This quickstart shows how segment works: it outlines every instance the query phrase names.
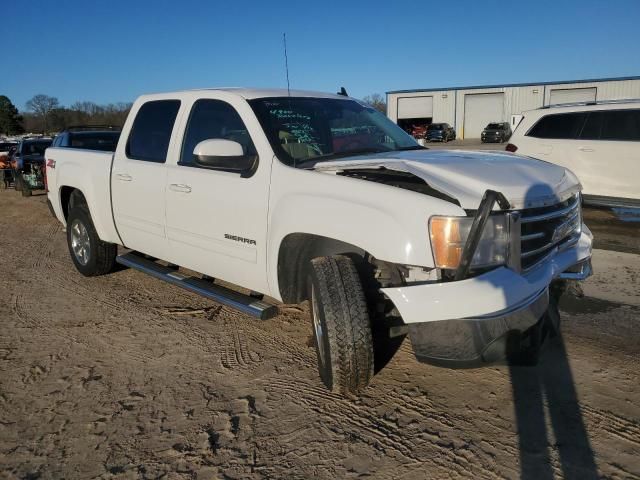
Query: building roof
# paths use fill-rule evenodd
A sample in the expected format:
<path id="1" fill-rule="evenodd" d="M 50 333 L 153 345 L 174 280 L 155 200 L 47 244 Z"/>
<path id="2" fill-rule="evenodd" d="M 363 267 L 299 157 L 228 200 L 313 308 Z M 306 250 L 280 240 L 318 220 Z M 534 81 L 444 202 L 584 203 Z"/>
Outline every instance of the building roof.
<path id="1" fill-rule="evenodd" d="M 468 86 L 452 87 L 400 90 L 386 91 L 387 94 L 407 93 L 428 92 L 462 90 L 485 89 L 493 88 L 516 87 L 537 86 L 563 84 L 589 83 L 615 81 L 640 80 L 640 76 L 630 76 L 628 77 L 617 77 L 593 79 L 571 80 L 564 81 L 542 82 L 515 83 L 509 84 L 482 85 L 476 86 Z"/>

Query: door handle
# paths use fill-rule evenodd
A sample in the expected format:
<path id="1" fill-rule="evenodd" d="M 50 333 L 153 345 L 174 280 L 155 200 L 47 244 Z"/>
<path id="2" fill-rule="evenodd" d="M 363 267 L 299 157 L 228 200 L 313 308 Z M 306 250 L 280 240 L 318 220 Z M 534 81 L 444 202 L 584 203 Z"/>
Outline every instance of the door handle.
<path id="1" fill-rule="evenodd" d="M 579 147 L 579 150 L 583 152 L 594 152 L 594 150 L 593 148 L 583 147 Z"/>
<path id="2" fill-rule="evenodd" d="M 190 193 L 191 191 L 191 186 L 184 184 L 171 184 L 170 183 L 169 188 L 173 191 L 184 193 Z"/>
<path id="3" fill-rule="evenodd" d="M 126 182 L 132 181 L 132 177 L 128 174 L 116 174 L 116 176 L 119 180 L 124 181 L 128 181 Z"/>

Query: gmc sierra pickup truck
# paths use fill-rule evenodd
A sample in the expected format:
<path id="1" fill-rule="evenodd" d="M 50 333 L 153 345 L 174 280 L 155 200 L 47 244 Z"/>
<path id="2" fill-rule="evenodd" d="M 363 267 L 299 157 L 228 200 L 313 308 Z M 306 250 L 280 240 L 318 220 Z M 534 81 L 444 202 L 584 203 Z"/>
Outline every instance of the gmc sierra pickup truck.
<path id="1" fill-rule="evenodd" d="M 134 104 L 114 153 L 78 149 L 50 148 L 46 151 L 49 198 L 57 218 L 65 225 L 70 256 L 79 272 L 87 276 L 107 274 L 118 262 L 264 320 L 277 313 L 277 302 L 296 303 L 308 300 L 320 377 L 330 391 L 355 394 L 370 383 L 384 338 L 410 337 L 417 360 L 448 366 L 468 367 L 497 362 L 535 363 L 545 338 L 558 329 L 557 299 L 568 283 L 590 275 L 592 235 L 582 221 L 579 180 L 565 168 L 508 153 L 426 150 L 384 115 L 347 96 L 285 90 L 213 89 L 141 96 Z"/>

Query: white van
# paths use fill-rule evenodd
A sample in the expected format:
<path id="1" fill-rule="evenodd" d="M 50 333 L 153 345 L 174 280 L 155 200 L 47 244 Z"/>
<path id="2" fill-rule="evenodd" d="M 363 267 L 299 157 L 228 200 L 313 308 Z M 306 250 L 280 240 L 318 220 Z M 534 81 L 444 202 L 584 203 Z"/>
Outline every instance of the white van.
<path id="1" fill-rule="evenodd" d="M 506 147 L 507 151 L 548 161 L 570 169 L 576 174 L 582 183 L 585 202 L 593 205 L 612 206 L 640 206 L 640 101 L 619 101 L 558 105 L 525 112 Z"/>

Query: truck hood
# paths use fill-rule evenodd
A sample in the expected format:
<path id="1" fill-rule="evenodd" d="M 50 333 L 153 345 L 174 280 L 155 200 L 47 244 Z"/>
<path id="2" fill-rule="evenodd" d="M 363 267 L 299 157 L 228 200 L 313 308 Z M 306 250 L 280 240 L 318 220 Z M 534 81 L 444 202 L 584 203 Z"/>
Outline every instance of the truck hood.
<path id="1" fill-rule="evenodd" d="M 508 200 L 512 209 L 532 208 L 551 205 L 561 202 L 582 189 L 576 176 L 570 171 L 562 167 L 539 160 L 507 153 L 453 150 L 417 150 L 415 151 L 403 151 L 357 156 L 337 161 L 317 163 L 313 169 L 320 172 L 333 173 L 347 170 L 370 169 L 385 169 L 410 173 L 422 179 L 432 188 L 457 200 L 463 209 L 476 209 L 485 191 L 489 189 L 501 192 Z"/>

